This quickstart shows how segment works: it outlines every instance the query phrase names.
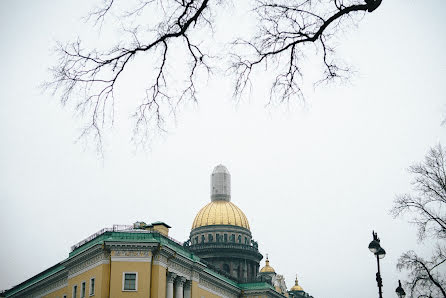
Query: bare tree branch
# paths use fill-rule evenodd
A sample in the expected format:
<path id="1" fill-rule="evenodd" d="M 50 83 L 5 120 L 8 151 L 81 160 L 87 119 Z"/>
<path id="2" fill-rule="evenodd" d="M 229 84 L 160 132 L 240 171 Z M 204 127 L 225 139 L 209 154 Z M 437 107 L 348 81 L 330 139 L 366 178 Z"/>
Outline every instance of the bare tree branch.
<path id="1" fill-rule="evenodd" d="M 143 140 L 149 133 L 165 130 L 166 117 L 174 116 L 181 102 L 197 102 L 197 72 L 202 69 L 209 74 L 213 72 L 209 62 L 213 57 L 204 49 L 194 33 L 205 28 L 213 28 L 213 13 L 222 0 L 139 0 L 138 4 L 124 12 L 116 13 L 118 0 L 102 0 L 102 5 L 93 10 L 87 17 L 96 26 L 102 26 L 108 15 L 117 17 L 119 21 L 127 20 L 131 27 L 124 30 L 125 37 L 107 50 L 85 48 L 80 39 L 66 44 L 58 43 L 56 50 L 58 61 L 50 70 L 53 78 L 44 85 L 59 95 L 63 104 L 74 103 L 75 109 L 87 119 L 87 124 L 84 128 L 81 136 L 93 135 L 101 147 L 102 131 L 108 124 L 113 125 L 115 92 L 116 87 L 131 63 L 142 54 L 154 58 L 153 77 L 148 78 L 148 87 L 134 114 L 135 120 L 134 135 L 141 135 Z M 347 0 L 304 0 L 300 1 L 282 0 L 254 0 L 254 10 L 258 17 L 258 33 L 251 41 L 239 40 L 234 41 L 233 63 L 230 68 L 236 76 L 234 94 L 239 96 L 249 84 L 253 69 L 261 65 L 267 67 L 270 61 L 277 66 L 283 66 L 283 71 L 278 73 L 272 83 L 270 99 L 274 96 L 280 98 L 280 102 L 288 101 L 292 97 L 304 98 L 300 83 L 303 76 L 301 66 L 304 50 L 307 45 L 314 44 L 321 48 L 321 56 L 324 67 L 322 82 L 345 77 L 349 69 L 341 66 L 334 59 L 334 49 L 331 39 L 344 21 L 356 14 L 362 15 L 367 11 L 371 12 L 380 5 L 381 0 Z M 172 72 L 168 68 L 180 42 L 183 53 L 187 58 L 181 62 L 187 70 L 182 81 L 170 79 Z M 153 11 L 162 11 L 162 18 L 145 26 L 140 23 L 135 25 L 137 17 Z M 251 51 L 253 55 L 246 55 L 247 51 Z M 146 34 L 143 38 L 141 32 Z"/>
<path id="2" fill-rule="evenodd" d="M 411 297 L 446 297 L 446 278 L 445 274 L 446 254 L 444 243 L 446 236 L 446 216 L 445 212 L 446 204 L 446 183 L 445 156 L 446 152 L 440 144 L 430 149 L 423 162 L 415 164 L 409 168 L 409 172 L 415 176 L 412 183 L 415 194 L 404 194 L 397 197 L 391 212 L 396 217 L 407 213 L 411 217 L 410 221 L 416 225 L 418 229 L 418 236 L 420 241 L 424 241 L 427 237 L 431 237 L 441 242 L 433 252 L 431 259 L 429 261 L 419 257 L 414 251 L 409 251 L 403 254 L 398 261 L 397 268 L 400 270 L 405 270 L 409 272 L 409 280 L 405 283 L 411 288 Z"/>
<path id="3" fill-rule="evenodd" d="M 282 64 L 287 66 L 278 71 L 270 91 L 270 102 L 274 96 L 281 102 L 287 101 L 295 95 L 303 99 L 302 90 L 298 81 L 303 77 L 301 69 L 302 60 L 305 47 L 315 44 L 322 49 L 322 60 L 324 67 L 324 75 L 317 83 L 343 78 L 347 76 L 349 69 L 336 63 L 333 58 L 334 48 L 330 44 L 330 39 L 335 33 L 345 18 L 356 13 L 363 13 L 367 11 L 372 11 L 380 5 L 381 1 L 366 1 L 367 3 L 352 1 L 347 5 L 342 1 L 317 1 L 307 0 L 303 1 L 273 0 L 256 0 L 257 5 L 255 9 L 258 15 L 260 25 L 259 32 L 252 40 L 235 40 L 234 45 L 235 49 L 231 70 L 236 73 L 235 88 L 234 92 L 236 96 L 241 94 L 249 84 L 252 71 L 261 65 L 275 69 Z M 239 54 L 244 51 L 249 51 L 251 55 Z M 272 63 L 273 67 L 268 65 Z"/>
<path id="4" fill-rule="evenodd" d="M 396 217 L 409 212 L 412 216 L 411 222 L 415 224 L 418 228 L 419 239 L 422 240 L 427 236 L 432 236 L 441 239 L 446 239 L 446 216 L 444 208 L 446 207 L 446 178 L 445 151 L 439 143 L 437 146 L 431 149 L 423 162 L 414 165 L 409 168 L 409 172 L 414 175 L 413 185 L 415 192 L 414 194 L 404 194 L 397 197 L 392 208 L 391 213 Z"/>
<path id="5" fill-rule="evenodd" d="M 87 50 L 82 47 L 80 40 L 64 45 L 59 43 L 56 52 L 59 57 L 59 61 L 51 70 L 53 79 L 46 83 L 46 87 L 52 88 L 61 94 L 61 103 L 65 104 L 71 99 L 77 100 L 76 110 L 89 115 L 90 120 L 80 136 L 92 134 L 101 146 L 101 132 L 108 121 L 114 121 L 107 117 L 107 110 L 113 110 L 114 92 L 117 83 L 129 63 L 140 53 L 149 53 L 153 55 L 159 55 L 159 64 L 154 81 L 148 89 L 144 98 L 134 114 L 136 121 L 135 132 L 144 134 L 151 130 L 163 130 L 166 115 L 171 114 L 174 107 L 172 100 L 176 99 L 177 103 L 186 97 L 196 101 L 195 74 L 198 67 L 204 66 L 206 70 L 210 71 L 210 67 L 206 63 L 206 54 L 188 37 L 188 31 L 202 21 L 207 22 L 205 12 L 208 8 L 209 0 L 190 0 L 186 1 L 170 1 L 173 6 L 163 22 L 158 25 L 156 37 L 150 41 L 140 41 L 137 36 L 137 27 L 130 31 L 133 42 L 126 45 L 116 44 L 110 51 Z M 168 51 L 172 41 L 178 39 L 183 41 L 187 49 L 187 53 L 193 61 L 189 68 L 188 82 L 178 98 L 174 98 L 166 77 L 166 66 L 168 58 Z M 111 0 L 105 0 L 103 7 L 91 13 L 89 17 L 94 19 L 95 24 L 102 21 L 115 2 Z M 128 14 L 130 16 L 136 14 L 143 9 L 147 9 L 155 1 L 146 1 Z"/>
<path id="6" fill-rule="evenodd" d="M 427 261 L 420 257 L 414 251 L 409 251 L 405 253 L 399 258 L 397 266 L 399 270 L 409 270 L 409 281 L 406 282 L 410 289 L 411 297 L 419 297 L 424 295 L 428 298 L 427 294 L 433 297 L 440 297 L 438 296 L 446 297 L 446 280 L 444 274 L 439 270 L 439 266 L 444 264 L 446 262 L 446 258 L 444 254 L 444 248 L 440 251 L 437 250 L 431 261 Z"/>

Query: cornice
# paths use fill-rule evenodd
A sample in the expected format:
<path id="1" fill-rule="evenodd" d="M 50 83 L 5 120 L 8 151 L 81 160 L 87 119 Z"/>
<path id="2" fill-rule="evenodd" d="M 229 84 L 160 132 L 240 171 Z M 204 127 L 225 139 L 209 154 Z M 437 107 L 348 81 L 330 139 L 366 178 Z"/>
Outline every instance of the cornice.
<path id="1" fill-rule="evenodd" d="M 12 297 L 40 297 L 64 287 L 67 283 L 67 272 L 69 272 L 65 269 L 58 272 L 34 284 L 11 296 Z"/>
<path id="2" fill-rule="evenodd" d="M 256 295 L 263 295 L 267 294 L 268 296 L 266 297 L 274 297 L 281 298 L 286 297 L 286 296 L 274 290 L 270 289 L 263 289 L 265 290 L 259 289 L 255 289 L 257 290 L 243 290 L 243 294 Z"/>
<path id="3" fill-rule="evenodd" d="M 193 245 L 189 247 L 190 251 L 199 256 L 203 258 L 206 253 L 206 257 L 219 257 L 223 257 L 239 255 L 242 258 L 248 258 L 254 260 L 258 262 L 263 258 L 263 256 L 256 247 L 235 243 L 225 242 L 221 243 L 217 242 L 213 242 L 211 243 L 205 243 Z"/>
<path id="4" fill-rule="evenodd" d="M 74 277 L 92 269 L 100 265 L 105 264 L 109 264 L 109 258 L 110 254 L 106 251 L 102 251 L 102 252 L 92 256 L 91 258 L 82 260 L 83 261 L 73 265 L 71 265 L 68 269 L 68 279 L 70 279 Z"/>
<path id="5" fill-rule="evenodd" d="M 234 298 L 238 297 L 241 292 L 241 290 L 237 287 L 232 286 L 227 283 L 220 280 L 214 277 L 210 276 L 204 277 L 204 276 L 200 274 L 200 280 L 198 286 L 199 287 L 207 291 L 219 296 L 226 297 L 234 297 Z"/>
<path id="6" fill-rule="evenodd" d="M 104 246 L 108 251 L 115 250 L 119 250 L 136 251 L 145 250 L 150 251 L 158 247 L 158 243 L 156 242 L 141 242 L 133 241 L 129 242 L 115 241 L 106 241 L 104 242 Z"/>
<path id="7" fill-rule="evenodd" d="M 95 257 L 100 254 L 103 254 L 105 251 L 103 244 L 97 244 L 93 246 L 92 246 L 76 255 L 73 256 L 61 262 L 67 268 L 69 268 L 90 259 Z"/>
<path id="8" fill-rule="evenodd" d="M 200 280 L 199 284 L 201 284 L 207 287 L 215 290 L 216 289 L 223 289 L 227 292 L 233 295 L 238 295 L 241 291 L 241 290 L 238 286 L 234 285 L 229 282 L 211 274 L 205 271 L 201 271 L 203 272 L 200 272 Z M 213 270 L 209 269 L 207 269 L 211 271 Z M 211 286 L 208 285 L 213 285 Z"/>
<path id="9" fill-rule="evenodd" d="M 207 225 L 209 226 L 204 226 L 193 229 L 190 233 L 191 237 L 198 234 L 210 232 L 224 232 L 228 233 L 232 232 L 245 234 L 246 235 L 250 237 L 252 237 L 252 235 L 251 231 L 245 228 L 239 226 L 229 225 Z"/>

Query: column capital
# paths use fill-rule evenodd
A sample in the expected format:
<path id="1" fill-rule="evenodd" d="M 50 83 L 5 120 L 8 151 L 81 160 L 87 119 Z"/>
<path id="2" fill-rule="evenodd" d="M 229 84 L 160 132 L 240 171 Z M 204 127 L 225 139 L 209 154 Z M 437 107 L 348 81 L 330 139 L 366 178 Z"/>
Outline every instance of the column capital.
<path id="1" fill-rule="evenodd" d="M 186 278 L 181 276 L 178 276 L 175 280 L 175 285 L 178 286 L 184 286 L 182 285 L 186 282 Z"/>
<path id="2" fill-rule="evenodd" d="M 186 290 L 191 288 L 192 284 L 192 280 L 186 280 L 183 286 Z"/>
<path id="3" fill-rule="evenodd" d="M 167 275 L 167 282 L 169 283 L 173 283 L 177 276 L 178 275 L 172 272 L 168 272 Z"/>

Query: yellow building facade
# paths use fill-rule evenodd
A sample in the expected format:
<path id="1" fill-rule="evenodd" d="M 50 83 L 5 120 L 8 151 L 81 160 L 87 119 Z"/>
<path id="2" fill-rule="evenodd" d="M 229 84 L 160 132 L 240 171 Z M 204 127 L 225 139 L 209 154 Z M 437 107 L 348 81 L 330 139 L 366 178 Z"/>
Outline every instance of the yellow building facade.
<path id="1" fill-rule="evenodd" d="M 115 228 L 102 230 L 88 239 L 73 247 L 67 259 L 59 263 L 24 282 L 3 293 L 3 297 L 43 297 L 48 298 L 123 297 L 195 298 L 238 297 L 285 297 L 276 291 L 272 286 L 265 282 L 245 284 L 239 284 L 208 268 L 198 257 L 191 253 L 178 242 L 168 237 L 168 226 L 163 223 L 156 223 L 148 229 L 141 229 L 129 228 L 123 229 Z"/>
<path id="2" fill-rule="evenodd" d="M 82 298 L 90 297 L 112 298 L 119 297 L 185 298 L 250 297 L 254 298 L 279 297 L 312 297 L 301 291 L 287 291 L 283 276 L 276 273 L 267 260 L 266 265 L 259 271 L 260 262 L 263 257 L 259 252 L 257 242 L 253 240 L 247 217 L 231 200 L 230 172 L 222 165 L 217 165 L 211 176 L 211 201 L 198 212 L 192 224 L 191 234 L 186 242 L 181 243 L 169 237 L 170 226 L 162 222 L 156 222 L 149 225 L 139 221 L 130 226 L 116 226 L 102 230 L 73 246 L 68 258 L 14 287 L 1 293 L 0 297 Z"/>

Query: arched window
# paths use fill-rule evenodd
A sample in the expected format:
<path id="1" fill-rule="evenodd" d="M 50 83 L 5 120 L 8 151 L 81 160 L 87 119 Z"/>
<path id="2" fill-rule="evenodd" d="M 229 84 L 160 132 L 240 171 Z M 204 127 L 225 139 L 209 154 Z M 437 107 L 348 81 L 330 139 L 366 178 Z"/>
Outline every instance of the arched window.
<path id="1" fill-rule="evenodd" d="M 208 242 L 213 242 L 213 235 L 212 234 L 208 234 Z"/>
<path id="2" fill-rule="evenodd" d="M 231 240 L 229 241 L 234 242 L 235 242 L 235 234 L 232 234 L 231 236 Z"/>
<path id="3" fill-rule="evenodd" d="M 241 235 L 238 235 L 238 243 L 241 243 Z"/>
<path id="4" fill-rule="evenodd" d="M 228 242 L 228 239 L 227 234 L 224 234 L 224 242 Z"/>
<path id="5" fill-rule="evenodd" d="M 218 234 L 216 234 L 216 242 L 220 242 L 220 235 Z"/>
<path id="6" fill-rule="evenodd" d="M 205 236 L 203 235 L 201 235 L 201 243 L 204 243 L 205 241 Z"/>

